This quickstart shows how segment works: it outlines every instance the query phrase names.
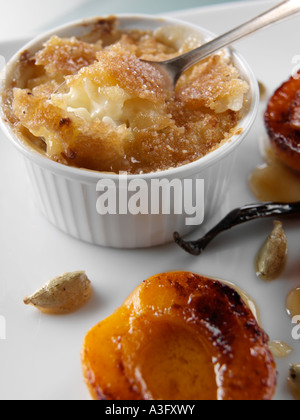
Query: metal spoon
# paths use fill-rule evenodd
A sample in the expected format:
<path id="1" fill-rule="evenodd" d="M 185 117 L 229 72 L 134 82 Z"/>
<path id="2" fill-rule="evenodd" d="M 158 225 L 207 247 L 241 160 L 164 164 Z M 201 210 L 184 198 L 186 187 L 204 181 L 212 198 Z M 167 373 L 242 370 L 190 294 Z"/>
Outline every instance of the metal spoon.
<path id="1" fill-rule="evenodd" d="M 159 62 L 143 60 L 153 65 L 162 73 L 165 79 L 165 86 L 170 90 L 174 89 L 178 80 L 182 74 L 192 66 L 216 52 L 253 33 L 300 12 L 300 0 L 286 0 L 253 19 L 207 43 L 198 48 L 187 53 L 169 60 Z"/>

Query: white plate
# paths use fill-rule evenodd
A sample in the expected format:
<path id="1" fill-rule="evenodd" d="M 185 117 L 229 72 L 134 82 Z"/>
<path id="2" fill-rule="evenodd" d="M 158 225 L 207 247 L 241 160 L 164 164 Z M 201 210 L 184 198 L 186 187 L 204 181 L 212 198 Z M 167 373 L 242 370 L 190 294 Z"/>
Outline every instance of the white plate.
<path id="1" fill-rule="evenodd" d="M 216 239 L 201 257 L 192 257 L 185 253 L 174 244 L 146 250 L 127 251 L 97 248 L 75 240 L 56 230 L 37 211 L 31 199 L 31 187 L 26 176 L 23 160 L 1 134 L 0 153 L 0 230 L 1 272 L 0 289 L 0 319 L 6 323 L 6 339 L 0 339 L 0 399 L 80 400 L 90 398 L 81 374 L 80 351 L 85 333 L 94 325 L 114 311 L 140 282 L 157 273 L 176 270 L 188 270 L 234 282 L 252 296 L 260 308 L 263 326 L 272 340 L 283 340 L 295 350 L 287 359 L 277 360 L 279 375 L 276 399 L 292 399 L 285 384 L 290 363 L 300 363 L 299 342 L 292 339 L 292 323 L 285 311 L 285 300 L 288 292 L 300 283 L 288 279 L 287 272 L 300 259 L 299 243 L 300 221 L 288 218 L 284 222 L 289 242 L 289 261 L 286 273 L 277 281 L 267 284 L 257 278 L 254 271 L 254 256 L 272 228 L 272 220 L 252 222 L 234 229 Z M 269 89 L 269 95 L 282 82 L 287 79 L 295 66 L 292 61 L 300 53 L 298 39 L 300 18 L 294 18 L 287 22 L 271 28 L 240 43 L 238 47 L 253 67 L 258 77 Z M 57 317 L 46 316 L 23 304 L 24 296 L 34 291 L 51 278 L 64 272 L 85 269 L 93 284 L 95 293 L 89 304 L 78 312 L 69 316 Z M 262 161 L 259 153 L 258 140 L 265 131 L 261 117 L 266 104 L 262 104 L 256 123 L 240 150 L 238 159 L 233 170 L 233 180 L 222 210 L 224 215 L 234 207 L 255 202 L 247 186 L 247 178 L 256 165 Z M 274 2 L 259 1 L 216 6 L 176 13 L 177 17 L 197 23 L 219 33 L 236 25 L 261 11 Z M 0 52 L 8 58 L 25 40 L 0 44 Z M 205 231 L 201 229 L 192 236 L 198 239 Z"/>

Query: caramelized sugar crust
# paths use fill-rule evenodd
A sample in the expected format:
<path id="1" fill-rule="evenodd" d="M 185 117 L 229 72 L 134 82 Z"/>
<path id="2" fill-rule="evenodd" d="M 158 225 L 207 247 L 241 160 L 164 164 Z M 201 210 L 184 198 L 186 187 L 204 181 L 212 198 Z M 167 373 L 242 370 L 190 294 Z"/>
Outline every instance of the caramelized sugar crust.
<path id="1" fill-rule="evenodd" d="M 216 148 L 233 134 L 241 115 L 248 86 L 239 76 L 238 71 L 223 52 L 195 66 L 181 78 L 174 93 L 165 92 L 161 76 L 153 66 L 143 63 L 140 59 L 162 60 L 173 57 L 198 46 L 202 41 L 197 37 L 177 38 L 173 43 L 163 31 L 158 33 L 135 31 L 119 32 L 116 19 L 100 20 L 92 32 L 81 39 L 74 38 L 62 39 L 56 36 L 48 40 L 40 51 L 33 55 L 25 51 L 20 58 L 9 87 L 4 95 L 4 107 L 7 117 L 17 133 L 24 141 L 28 141 L 53 160 L 63 164 L 92 170 L 114 172 L 126 171 L 133 174 L 153 172 L 179 166 L 197 160 Z M 57 89 L 65 81 L 63 87 Z"/>
<path id="2" fill-rule="evenodd" d="M 186 272 L 171 272 L 157 275 L 145 281 L 136 289 L 116 312 L 90 330 L 85 338 L 82 353 L 83 372 L 93 399 L 124 400 L 272 400 L 276 387 L 276 367 L 268 345 L 268 336 L 259 326 L 251 311 L 236 291 L 221 282 Z"/>

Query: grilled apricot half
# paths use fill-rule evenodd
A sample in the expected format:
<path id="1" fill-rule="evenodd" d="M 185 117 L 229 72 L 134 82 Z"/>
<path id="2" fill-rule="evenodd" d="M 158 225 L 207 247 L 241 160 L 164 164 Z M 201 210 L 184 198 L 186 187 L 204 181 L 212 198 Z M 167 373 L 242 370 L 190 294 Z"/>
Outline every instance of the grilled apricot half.
<path id="1" fill-rule="evenodd" d="M 82 351 L 82 362 L 85 379 L 93 399 L 122 400 L 268 400 L 273 397 L 276 386 L 276 370 L 273 358 L 268 347 L 268 336 L 259 326 L 253 314 L 237 292 L 223 283 L 188 272 L 173 272 L 154 276 L 141 284 L 115 313 L 91 329 L 86 336 Z"/>
<path id="2" fill-rule="evenodd" d="M 270 138 L 271 144 L 275 150 L 281 161 L 291 168 L 297 171 L 300 171 L 300 69 L 297 74 L 293 76 L 278 89 L 276 91 L 269 101 L 265 116 L 265 124 Z"/>

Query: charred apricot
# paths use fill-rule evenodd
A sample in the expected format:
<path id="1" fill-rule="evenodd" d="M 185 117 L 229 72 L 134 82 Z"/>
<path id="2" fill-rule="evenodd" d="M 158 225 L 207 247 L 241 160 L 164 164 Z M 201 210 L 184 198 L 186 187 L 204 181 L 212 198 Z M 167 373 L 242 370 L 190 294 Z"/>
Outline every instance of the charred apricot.
<path id="1" fill-rule="evenodd" d="M 270 139 L 272 145 L 280 159 L 288 166 L 296 171 L 300 171 L 300 69 L 297 74 L 293 76 L 278 89 L 276 91 L 269 101 L 265 116 L 265 123 Z"/>
<path id="2" fill-rule="evenodd" d="M 82 352 L 82 362 L 85 379 L 93 399 L 127 400 L 269 400 L 274 395 L 276 384 L 276 372 L 274 360 L 268 347 L 268 336 L 259 326 L 252 312 L 236 291 L 224 283 L 187 272 L 173 272 L 154 276 L 141 284 L 114 314 L 97 325 L 86 334 Z"/>

